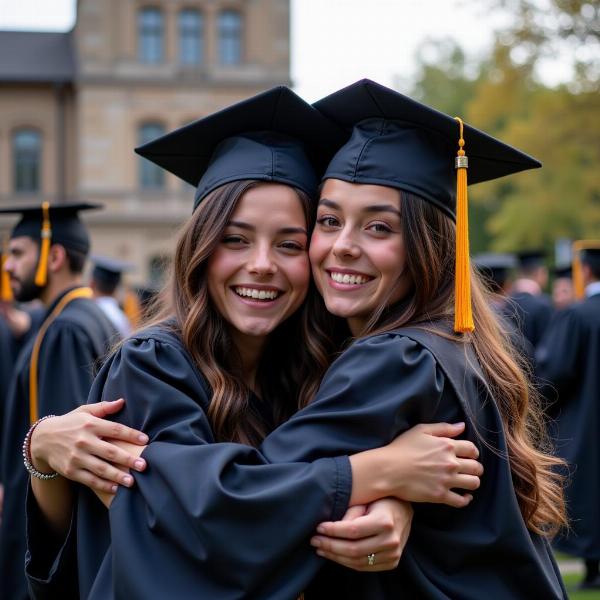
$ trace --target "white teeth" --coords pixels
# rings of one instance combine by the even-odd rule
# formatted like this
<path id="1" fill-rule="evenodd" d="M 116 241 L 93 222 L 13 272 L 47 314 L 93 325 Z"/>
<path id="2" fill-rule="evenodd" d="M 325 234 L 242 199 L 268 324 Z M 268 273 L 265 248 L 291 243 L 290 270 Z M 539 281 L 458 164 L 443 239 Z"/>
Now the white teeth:
<path id="1" fill-rule="evenodd" d="M 335 281 L 339 283 L 355 285 L 360 285 L 365 283 L 369 280 L 367 277 L 360 275 L 352 275 L 339 273 L 334 271 L 330 273 L 330 277 Z"/>
<path id="2" fill-rule="evenodd" d="M 244 297 L 248 297 L 253 299 L 264 300 L 273 300 L 277 298 L 280 293 L 276 290 L 260 290 L 253 288 L 237 287 L 233 289 L 237 295 Z"/>

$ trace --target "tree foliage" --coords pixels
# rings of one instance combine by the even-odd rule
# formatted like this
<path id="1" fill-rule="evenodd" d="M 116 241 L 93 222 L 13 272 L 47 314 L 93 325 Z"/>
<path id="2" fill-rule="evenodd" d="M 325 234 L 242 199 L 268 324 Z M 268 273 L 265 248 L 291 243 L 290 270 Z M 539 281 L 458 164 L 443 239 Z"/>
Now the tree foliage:
<path id="1" fill-rule="evenodd" d="M 551 248 L 556 238 L 600 238 L 600 98 L 592 59 L 580 71 L 575 70 L 571 81 L 557 87 L 544 86 L 537 77 L 536 64 L 553 44 L 573 38 L 598 41 L 598 5 L 574 0 L 545 0 L 551 5 L 552 13 L 537 14 L 542 0 L 488 0 L 515 12 L 514 26 L 510 31 L 500 32 L 490 53 L 473 68 L 458 45 L 445 41 L 439 44 L 437 54 L 430 52 L 420 54 L 419 73 L 412 93 L 421 100 L 447 113 L 464 116 L 466 121 L 538 158 L 544 168 L 476 186 L 470 189 L 472 247 L 475 252 L 485 249 L 512 250 L 525 247 L 544 246 Z M 522 48 L 528 44 L 531 51 L 523 53 Z"/>

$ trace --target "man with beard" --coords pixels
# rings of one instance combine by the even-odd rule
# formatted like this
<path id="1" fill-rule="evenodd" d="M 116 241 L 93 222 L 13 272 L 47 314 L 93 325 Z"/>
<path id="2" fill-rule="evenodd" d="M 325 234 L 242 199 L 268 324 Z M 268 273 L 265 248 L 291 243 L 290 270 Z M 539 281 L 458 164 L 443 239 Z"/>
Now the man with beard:
<path id="1" fill-rule="evenodd" d="M 12 231 L 4 267 L 10 278 L 10 283 L 15 300 L 22 302 L 40 299 L 46 308 L 44 319 L 36 335 L 28 341 L 18 357 L 6 399 L 0 443 L 0 480 L 4 485 L 3 519 L 0 528 L 0 597 L 15 600 L 28 598 L 24 569 L 25 541 L 25 501 L 29 474 L 46 479 L 53 478 L 55 474 L 38 472 L 29 465 L 27 444 L 22 442 L 40 418 L 53 414 L 62 414 L 86 402 L 96 367 L 119 336 L 93 300 L 91 289 L 81 286 L 82 274 L 90 243 L 87 231 L 77 212 L 100 206 L 87 204 L 66 204 L 50 205 L 45 202 L 41 206 L 2 208 L 0 213 L 23 215 Z"/>

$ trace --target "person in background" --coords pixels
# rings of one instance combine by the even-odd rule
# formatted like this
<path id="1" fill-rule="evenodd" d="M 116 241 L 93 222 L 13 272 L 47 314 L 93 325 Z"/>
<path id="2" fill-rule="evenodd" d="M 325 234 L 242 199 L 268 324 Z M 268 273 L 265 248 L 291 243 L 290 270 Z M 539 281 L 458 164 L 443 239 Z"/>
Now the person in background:
<path id="1" fill-rule="evenodd" d="M 39 329 L 27 342 L 18 356 L 6 400 L 0 443 L 0 479 L 4 486 L 3 520 L 0 529 L 0 597 L 21 600 L 28 597 L 23 565 L 25 549 L 25 502 L 28 474 L 23 467 L 22 440 L 32 424 L 51 414 L 62 413 L 85 403 L 93 379 L 94 367 L 118 338 L 118 334 L 92 299 L 92 291 L 81 284 L 83 271 L 90 244 L 87 229 L 78 216 L 79 211 L 97 208 L 97 205 L 69 203 L 51 205 L 45 202 L 40 206 L 18 206 L 0 209 L 0 214 L 20 214 L 21 218 L 12 231 L 4 267 L 10 279 L 11 290 L 17 302 L 28 302 L 38 298 L 45 305 L 45 315 Z"/>
<path id="2" fill-rule="evenodd" d="M 544 334 L 553 314 L 552 300 L 543 291 L 548 283 L 548 270 L 544 263 L 545 253 L 541 249 L 518 252 L 518 268 L 517 277 L 513 284 L 510 297 L 514 310 L 509 316 L 535 349 Z"/>
<path id="3" fill-rule="evenodd" d="M 491 306 L 498 314 L 503 315 L 507 309 L 508 297 L 511 285 L 511 275 L 516 266 L 516 260 L 515 256 L 511 254 L 491 253 L 484 253 L 475 256 L 473 260 L 475 266 L 478 270 L 492 295 L 491 300 Z"/>
<path id="4" fill-rule="evenodd" d="M 582 558 L 586 568 L 581 587 L 585 589 L 600 589 L 600 329 L 600 240 L 574 243 L 574 273 L 575 288 L 579 301 L 557 313 L 536 352 L 537 370 L 553 421 L 552 432 L 558 453 L 567 463 L 569 471 L 568 484 L 566 488 L 567 504 L 571 527 L 555 541 L 556 548 L 566 553 Z"/>
<path id="5" fill-rule="evenodd" d="M 128 318 L 119 305 L 117 294 L 122 278 L 123 272 L 131 270 L 134 266 L 129 263 L 113 258 L 98 256 L 92 256 L 91 260 L 94 266 L 90 280 L 90 287 L 93 292 L 95 301 L 111 322 L 122 338 L 126 337 L 131 333 L 132 327 Z"/>
<path id="6" fill-rule="evenodd" d="M 575 301 L 575 297 L 572 276 L 572 267 L 570 266 L 556 267 L 553 272 L 554 278 L 552 285 L 552 299 L 555 310 L 561 310 L 567 308 Z"/>

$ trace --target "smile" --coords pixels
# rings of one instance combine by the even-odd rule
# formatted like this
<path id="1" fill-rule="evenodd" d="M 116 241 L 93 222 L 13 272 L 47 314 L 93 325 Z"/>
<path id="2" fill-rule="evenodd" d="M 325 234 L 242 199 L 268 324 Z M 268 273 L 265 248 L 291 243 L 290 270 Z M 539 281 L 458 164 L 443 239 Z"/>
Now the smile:
<path id="1" fill-rule="evenodd" d="M 335 271 L 328 271 L 330 279 L 337 283 L 341 284 L 352 285 L 363 285 L 369 282 L 373 278 L 368 276 L 359 274 L 355 274 L 343 273 Z"/>
<path id="2" fill-rule="evenodd" d="M 248 298 L 253 300 L 266 301 L 272 301 L 281 295 L 281 291 L 274 289 L 261 289 L 246 287 L 234 287 L 233 290 L 237 295 L 243 298 Z"/>

